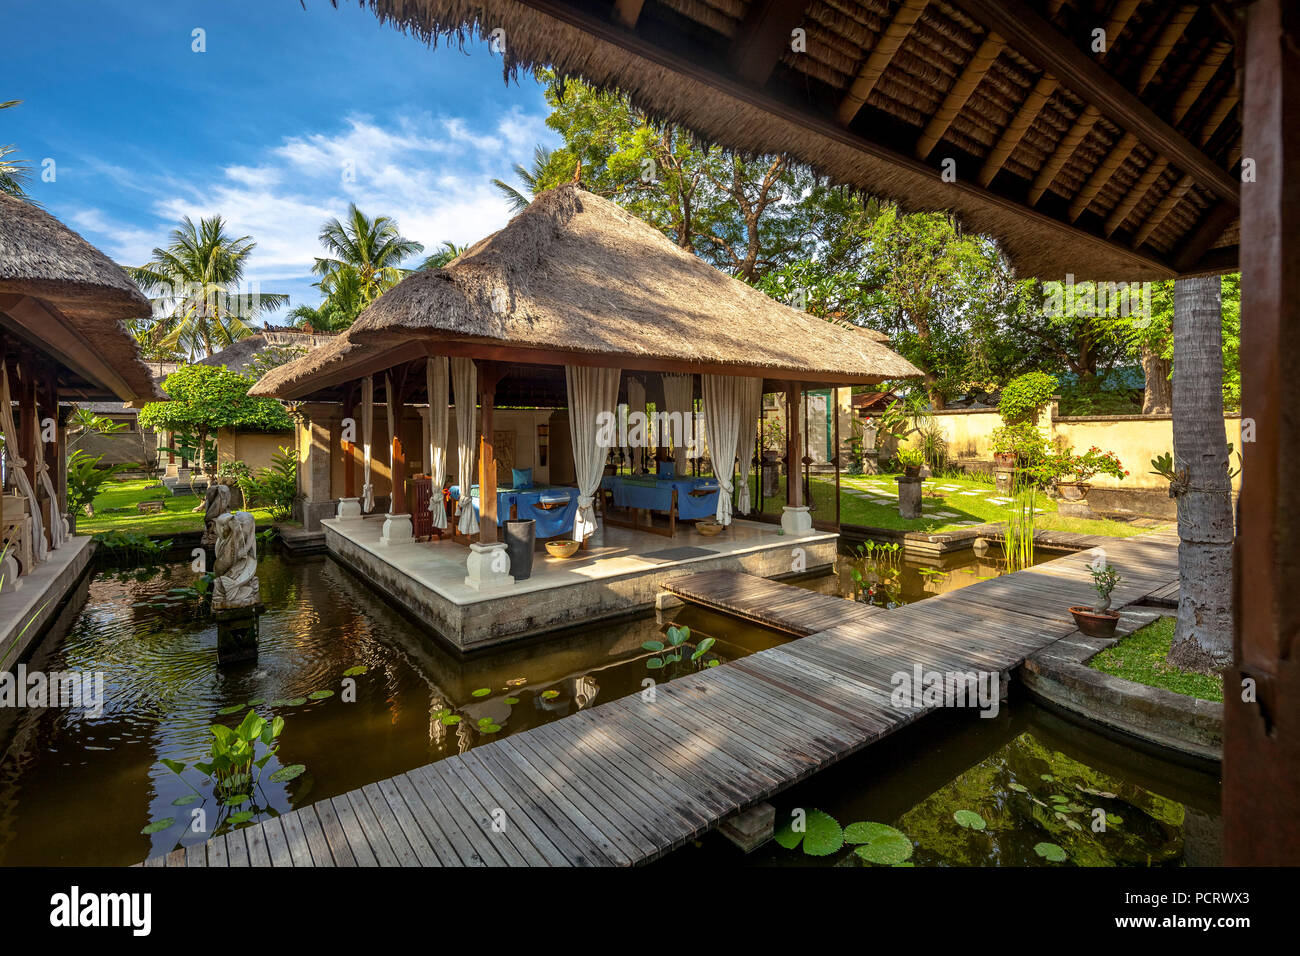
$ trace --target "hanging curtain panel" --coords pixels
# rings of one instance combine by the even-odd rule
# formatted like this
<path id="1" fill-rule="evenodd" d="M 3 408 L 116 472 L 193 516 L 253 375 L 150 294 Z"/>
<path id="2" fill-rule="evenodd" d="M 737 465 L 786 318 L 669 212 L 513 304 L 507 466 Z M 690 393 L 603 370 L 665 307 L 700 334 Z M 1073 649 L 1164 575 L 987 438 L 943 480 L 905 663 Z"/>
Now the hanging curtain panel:
<path id="1" fill-rule="evenodd" d="M 477 369 L 472 359 L 464 357 L 453 357 L 450 361 L 451 375 L 454 392 L 458 445 L 458 470 L 457 479 L 461 492 L 458 502 L 459 511 L 458 530 L 466 536 L 479 532 L 479 523 L 473 507 L 470 491 L 474 482 L 476 442 Z M 481 489 L 480 493 L 495 493 L 495 489 Z"/>
<path id="2" fill-rule="evenodd" d="M 629 414 L 636 413 L 644 414 L 646 410 L 646 395 L 644 381 L 637 377 L 629 377 L 627 385 Z M 646 442 L 648 438 L 648 434 L 641 443 L 631 449 L 632 463 L 632 472 L 639 474 L 644 470 L 647 456 Z"/>
<path id="3" fill-rule="evenodd" d="M 446 478 L 446 446 L 449 416 L 448 383 L 448 359 L 444 356 L 428 358 L 426 365 L 426 384 L 429 407 L 429 456 L 431 479 L 431 492 L 429 504 L 432 526 L 441 530 L 446 530 L 447 518 L 442 491 Z"/>
<path id="4" fill-rule="evenodd" d="M 21 494 L 27 499 L 30 524 L 32 552 L 37 562 L 44 561 L 48 553 L 41 513 L 34 490 L 25 471 L 26 461 L 19 454 L 18 430 L 15 425 L 7 369 L 4 363 L 0 361 L 0 429 L 6 437 L 4 452 Z"/>
<path id="5" fill-rule="evenodd" d="M 694 377 L 688 374 L 662 374 L 662 378 L 666 410 L 674 424 L 669 428 L 674 450 L 674 471 L 677 476 L 684 476 L 688 470 L 687 450 L 684 443 L 690 439 L 694 405 Z M 661 443 L 668 444 L 665 439 L 661 437 Z"/>
<path id="6" fill-rule="evenodd" d="M 737 497 L 737 511 L 741 514 L 748 514 L 752 509 L 750 481 L 751 464 L 755 449 L 757 424 L 762 412 L 762 379 L 749 377 L 739 379 L 742 383 L 742 408 L 738 427 L 737 454 L 740 476 L 740 482 Z"/>
<path id="7" fill-rule="evenodd" d="M 361 396 L 362 401 L 363 482 L 361 500 L 361 511 L 368 514 L 374 507 L 374 490 L 372 476 L 373 427 L 374 411 L 374 384 L 372 376 L 368 376 L 362 380 Z"/>
<path id="8" fill-rule="evenodd" d="M 574 523 L 573 539 L 580 542 L 596 530 L 594 496 L 601 483 L 608 448 L 598 442 L 602 415 L 613 415 L 616 410 L 620 369 L 565 366 L 575 474 L 579 491 L 578 508 Z"/>
<path id="9" fill-rule="evenodd" d="M 734 465 L 741 425 L 746 409 L 753 379 L 739 376 L 704 374 L 702 378 L 702 393 L 704 412 L 709 434 L 711 459 L 719 488 L 716 516 L 718 522 L 725 526 L 731 524 Z"/>

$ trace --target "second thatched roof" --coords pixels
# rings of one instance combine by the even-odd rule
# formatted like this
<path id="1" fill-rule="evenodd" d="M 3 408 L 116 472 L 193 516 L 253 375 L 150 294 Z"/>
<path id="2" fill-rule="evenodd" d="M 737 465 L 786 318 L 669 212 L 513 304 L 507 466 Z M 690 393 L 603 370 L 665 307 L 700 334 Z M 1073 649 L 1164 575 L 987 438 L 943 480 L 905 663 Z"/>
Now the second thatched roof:
<path id="1" fill-rule="evenodd" d="M 322 386 L 374 370 L 363 366 L 388 354 L 410 359 L 420 352 L 501 355 L 526 363 L 532 351 L 538 363 L 606 364 L 623 368 L 729 372 L 845 385 L 919 376 L 921 371 L 872 336 L 793 309 L 710 266 L 616 204 L 570 184 L 542 193 L 502 230 L 477 243 L 443 269 L 413 274 L 375 301 L 340 338 L 268 374 L 254 387 L 254 394 L 301 399 Z M 409 343 L 417 352 L 401 351 Z"/>

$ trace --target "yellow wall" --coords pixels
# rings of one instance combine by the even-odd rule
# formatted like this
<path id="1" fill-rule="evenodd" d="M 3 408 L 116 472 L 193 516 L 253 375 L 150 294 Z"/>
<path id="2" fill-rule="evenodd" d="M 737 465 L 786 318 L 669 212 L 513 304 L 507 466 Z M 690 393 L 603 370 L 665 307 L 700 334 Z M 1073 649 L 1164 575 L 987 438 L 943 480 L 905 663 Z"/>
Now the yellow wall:
<path id="1" fill-rule="evenodd" d="M 229 429 L 220 429 L 217 438 L 219 464 L 240 461 L 245 462 L 253 474 L 271 466 L 273 457 L 281 446 L 287 447 L 292 451 L 294 447 L 294 433 L 289 431 L 272 433 L 242 432 Z"/>

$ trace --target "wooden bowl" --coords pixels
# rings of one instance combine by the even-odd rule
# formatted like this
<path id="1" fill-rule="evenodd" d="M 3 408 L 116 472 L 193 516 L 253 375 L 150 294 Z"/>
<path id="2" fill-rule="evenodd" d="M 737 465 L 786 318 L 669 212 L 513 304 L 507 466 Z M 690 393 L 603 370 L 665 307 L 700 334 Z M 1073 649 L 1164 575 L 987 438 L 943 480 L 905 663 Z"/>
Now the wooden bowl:
<path id="1" fill-rule="evenodd" d="M 695 523 L 695 529 L 700 533 L 707 536 L 711 536 L 719 534 L 723 529 L 723 525 L 714 520 L 702 520 Z"/>
<path id="2" fill-rule="evenodd" d="M 561 559 L 566 559 L 572 556 L 579 548 L 580 542 L 573 540 L 568 540 L 564 541 L 550 541 L 546 542 L 546 547 L 549 554 L 553 557 Z"/>

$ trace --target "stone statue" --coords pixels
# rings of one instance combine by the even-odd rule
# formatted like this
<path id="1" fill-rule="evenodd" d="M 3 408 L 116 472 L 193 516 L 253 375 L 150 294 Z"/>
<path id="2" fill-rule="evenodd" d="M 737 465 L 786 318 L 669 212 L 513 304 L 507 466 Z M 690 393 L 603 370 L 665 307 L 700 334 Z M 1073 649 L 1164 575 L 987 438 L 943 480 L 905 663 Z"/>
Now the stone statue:
<path id="1" fill-rule="evenodd" d="M 212 595 L 212 609 L 216 611 L 257 606 L 260 602 L 260 586 L 257 576 L 257 565 L 255 521 L 252 513 L 241 511 L 219 515 L 215 522 L 215 540 L 216 558 L 214 568 L 215 578 Z"/>
<path id="2" fill-rule="evenodd" d="M 217 537 L 215 526 L 218 519 L 229 512 L 231 495 L 229 486 L 216 482 L 208 486 L 205 496 L 204 507 L 204 533 L 200 542 L 206 547 L 214 546 Z"/>

